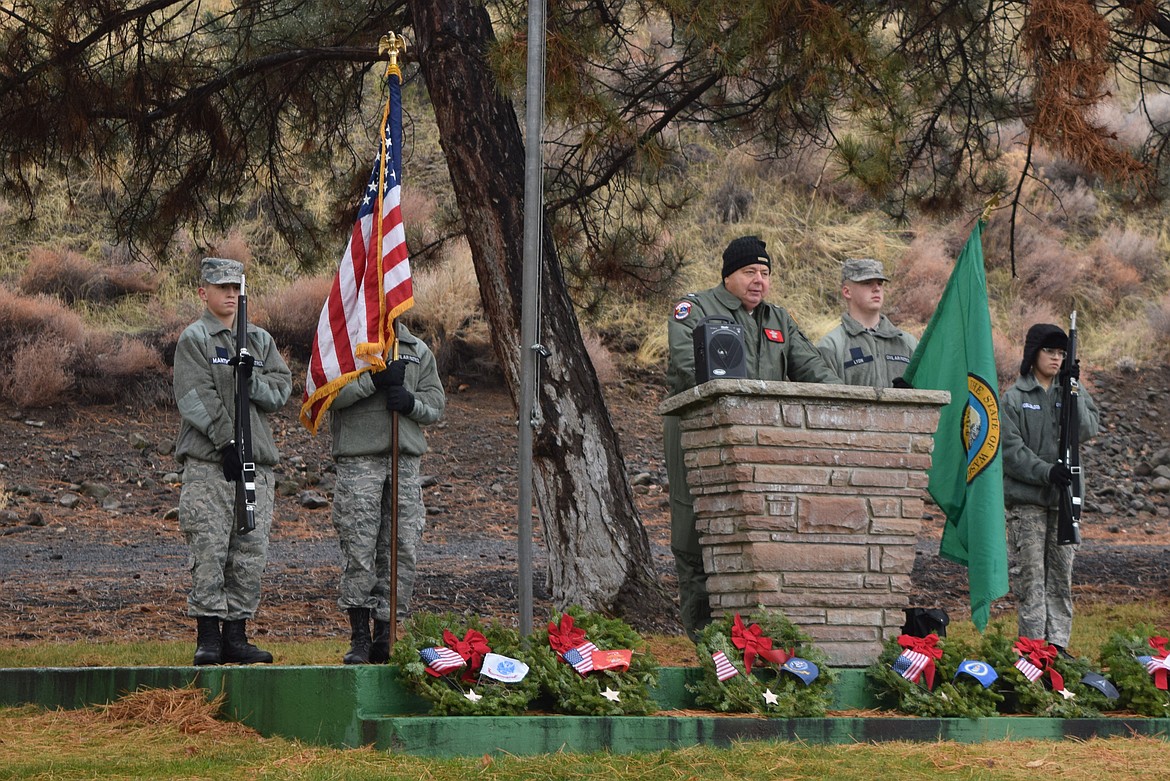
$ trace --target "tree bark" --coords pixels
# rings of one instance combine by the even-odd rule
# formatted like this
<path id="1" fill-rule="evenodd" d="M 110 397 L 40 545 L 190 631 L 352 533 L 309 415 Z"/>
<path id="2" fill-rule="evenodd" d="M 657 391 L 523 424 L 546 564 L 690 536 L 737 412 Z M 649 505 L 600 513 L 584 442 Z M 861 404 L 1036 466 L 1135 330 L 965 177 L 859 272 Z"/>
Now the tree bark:
<path id="1" fill-rule="evenodd" d="M 544 229 L 540 288 L 541 341 L 551 352 L 540 370 L 536 396 L 534 444 L 534 493 L 545 533 L 555 606 L 562 609 L 574 603 L 588 610 L 618 614 L 638 628 L 661 628 L 675 624 L 675 610 L 656 578 L 646 533 L 634 506 L 618 441 L 595 372 L 585 348 L 548 225 Z M 520 331 L 524 224 L 524 145 L 516 111 L 494 82 L 485 54 L 495 35 L 484 7 L 461 0 L 410 0 L 419 60 L 437 120 L 441 141 L 471 248 L 485 312 L 493 334 L 493 342 L 515 404 L 520 386 Z"/>

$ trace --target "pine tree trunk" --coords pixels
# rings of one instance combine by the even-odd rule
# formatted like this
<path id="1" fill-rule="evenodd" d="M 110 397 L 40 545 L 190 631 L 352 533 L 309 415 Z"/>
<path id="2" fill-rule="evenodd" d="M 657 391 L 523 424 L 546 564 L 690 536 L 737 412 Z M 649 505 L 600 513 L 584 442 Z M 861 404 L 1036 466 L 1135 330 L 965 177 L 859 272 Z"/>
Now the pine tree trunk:
<path id="1" fill-rule="evenodd" d="M 536 400 L 537 427 L 534 438 L 534 493 L 543 523 L 551 572 L 553 603 L 561 609 L 574 603 L 590 610 L 614 613 L 645 629 L 673 624 L 676 613 L 654 572 L 648 539 L 632 499 L 619 444 L 593 367 L 587 355 L 550 233 L 546 227 L 543 238 L 540 341 L 552 352 L 541 368 Z M 499 93 L 484 55 L 494 36 L 487 13 L 479 4 L 456 0 L 411 0 L 417 52 L 437 119 L 441 140 L 465 226 L 495 347 L 514 401 L 519 397 L 521 295 L 524 224 L 524 144 L 514 105 Z"/>

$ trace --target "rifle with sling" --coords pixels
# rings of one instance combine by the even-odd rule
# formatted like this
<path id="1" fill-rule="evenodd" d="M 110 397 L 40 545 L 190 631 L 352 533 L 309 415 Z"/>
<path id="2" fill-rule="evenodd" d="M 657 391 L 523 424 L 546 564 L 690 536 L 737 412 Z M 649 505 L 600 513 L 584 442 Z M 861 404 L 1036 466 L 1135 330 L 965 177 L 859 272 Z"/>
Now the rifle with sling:
<path id="1" fill-rule="evenodd" d="M 247 303 L 246 284 L 242 274 L 236 314 L 236 339 L 237 355 L 229 361 L 235 371 L 235 415 L 234 444 L 242 467 L 241 476 L 236 482 L 236 492 L 235 509 L 237 534 L 246 535 L 255 529 L 256 488 L 256 470 L 253 458 L 250 422 L 250 395 L 249 386 L 254 360 L 248 350 L 247 329 Z"/>
<path id="2" fill-rule="evenodd" d="M 1059 489 L 1059 506 L 1057 540 L 1060 545 L 1077 544 L 1081 543 L 1080 522 L 1083 504 L 1084 487 L 1079 448 L 1079 384 L 1074 371 L 1077 360 L 1076 350 L 1077 346 L 1076 311 L 1071 314 L 1067 346 L 1060 374 L 1061 390 L 1061 406 L 1059 420 L 1059 462 L 1069 469 L 1072 477 L 1069 485 Z"/>

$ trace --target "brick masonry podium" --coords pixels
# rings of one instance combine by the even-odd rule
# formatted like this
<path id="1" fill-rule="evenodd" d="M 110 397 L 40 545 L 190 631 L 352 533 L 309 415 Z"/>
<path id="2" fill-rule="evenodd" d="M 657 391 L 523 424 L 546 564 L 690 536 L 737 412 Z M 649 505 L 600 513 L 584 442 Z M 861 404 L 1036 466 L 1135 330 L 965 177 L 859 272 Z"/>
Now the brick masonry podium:
<path id="1" fill-rule="evenodd" d="M 863 666 L 875 661 L 885 640 L 898 634 L 904 622 L 935 432 L 941 409 L 949 400 L 948 392 L 746 380 L 715 380 L 671 397 L 660 405 L 659 412 L 681 418 L 682 439 L 714 614 L 751 613 L 758 606 L 777 609 L 808 633 L 836 665 Z"/>

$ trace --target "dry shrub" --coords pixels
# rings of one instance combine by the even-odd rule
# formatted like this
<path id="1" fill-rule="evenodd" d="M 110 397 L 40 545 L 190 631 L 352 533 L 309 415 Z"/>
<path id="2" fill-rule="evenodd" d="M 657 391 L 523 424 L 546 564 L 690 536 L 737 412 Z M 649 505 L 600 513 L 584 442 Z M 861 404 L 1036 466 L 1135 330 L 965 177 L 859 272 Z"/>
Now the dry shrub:
<path id="1" fill-rule="evenodd" d="M 610 385 L 621 379 L 620 373 L 612 353 L 603 343 L 600 337 L 591 331 L 584 331 L 583 336 L 584 346 L 595 371 L 598 381 L 603 385 Z"/>
<path id="2" fill-rule="evenodd" d="M 1054 180 L 1048 189 L 1039 188 L 1035 191 L 1034 200 L 1031 207 L 1047 224 L 1071 230 L 1084 230 L 1093 224 L 1100 212 L 1100 203 L 1096 194 L 1083 177 L 1078 176 L 1070 182 L 1063 179 Z"/>
<path id="3" fill-rule="evenodd" d="M 914 322 L 924 324 L 929 322 L 941 297 L 953 268 L 955 255 L 949 252 L 942 238 L 935 233 L 915 238 L 897 266 L 893 281 L 893 294 L 890 298 L 887 314 L 901 324 Z"/>
<path id="4" fill-rule="evenodd" d="M 440 235 L 435 223 L 435 216 L 438 210 L 437 200 L 431 195 L 418 188 L 403 186 L 401 196 L 401 209 L 407 246 L 411 254 L 412 269 L 423 269 L 441 261 L 441 256 L 437 242 Z"/>
<path id="5" fill-rule="evenodd" d="M 253 730 L 241 724 L 217 720 L 227 696 L 223 691 L 208 701 L 208 690 L 187 687 L 178 689 L 158 689 L 142 688 L 111 703 L 97 707 L 97 711 L 109 720 L 117 722 L 130 722 L 153 726 L 166 725 L 172 726 L 183 734 L 208 734 L 225 736 L 247 734 L 252 734 Z"/>
<path id="6" fill-rule="evenodd" d="M 208 250 L 209 256 L 239 261 L 246 266 L 253 260 L 253 254 L 246 237 L 238 230 L 232 230 L 226 235 L 211 242 Z"/>
<path id="7" fill-rule="evenodd" d="M 997 378 L 1000 388 L 1009 387 L 1019 376 L 1018 372 L 1020 360 L 1022 356 L 1022 339 L 1018 344 L 1008 336 L 998 331 L 992 330 L 993 351 L 997 372 Z"/>
<path id="8" fill-rule="evenodd" d="M 1132 295 L 1140 294 L 1143 289 L 1143 281 L 1139 272 L 1112 252 L 1105 250 L 1089 262 L 1085 282 L 1085 288 L 1093 293 L 1097 311 L 1101 313 L 1111 312 L 1119 302 Z"/>
<path id="9" fill-rule="evenodd" d="M 6 397 L 19 406 L 31 408 L 47 407 L 65 399 L 73 384 L 72 360 L 74 351 L 70 344 L 46 336 L 19 347 L 13 352 L 0 384 Z"/>
<path id="10" fill-rule="evenodd" d="M 77 400 L 86 403 L 104 403 L 117 402 L 139 408 L 144 408 L 169 403 L 172 397 L 171 373 L 164 364 L 159 350 L 136 338 L 124 335 L 93 332 L 88 336 L 85 349 L 80 352 L 73 369 L 77 385 Z"/>
<path id="11" fill-rule="evenodd" d="M 718 183 L 711 197 L 711 205 L 716 218 L 723 223 L 739 223 L 748 219 L 754 199 L 754 194 L 751 183 L 756 177 L 759 165 L 757 161 L 740 152 L 733 151 L 725 158 L 722 170 L 715 176 Z"/>
<path id="12" fill-rule="evenodd" d="M 1078 281 L 1090 261 L 1085 255 L 1064 246 L 1050 236 L 1039 235 L 1036 243 L 1027 254 L 1017 256 L 1016 269 L 1024 297 L 1033 300 L 1042 299 L 1062 311 L 1073 307 L 1074 296 L 1083 296 L 1090 292 Z"/>
<path id="13" fill-rule="evenodd" d="M 442 263 L 415 271 L 413 280 L 415 305 L 404 317 L 411 331 L 427 342 L 435 354 L 440 376 L 444 377 L 453 375 L 469 381 L 496 383 L 503 379 L 491 340 L 489 329 L 483 316 L 478 283 L 469 248 L 464 239 L 454 246 L 445 253 Z"/>
<path id="14" fill-rule="evenodd" d="M 983 250 L 987 269 L 1010 269 L 1013 252 L 1017 261 L 1035 251 L 1045 240 L 1047 232 L 1042 225 L 1029 215 L 1022 213 L 1017 216 L 1017 222 L 1013 237 L 1011 221 L 1008 209 L 993 215 L 983 232 Z"/>
<path id="15" fill-rule="evenodd" d="M 58 300 L 43 296 L 23 296 L 0 284 L 0 349 L 9 354 L 18 346 L 38 337 L 54 338 L 68 345 L 82 345 L 85 338 L 85 327 L 81 318 L 63 306 Z"/>
<path id="16" fill-rule="evenodd" d="M 332 279 L 327 277 L 302 277 L 283 287 L 254 299 L 256 303 L 249 313 L 252 320 L 270 333 L 285 356 L 306 360 L 310 357 L 318 320 L 332 284 Z"/>
<path id="17" fill-rule="evenodd" d="M 1170 343 L 1170 293 L 1165 293 L 1156 300 L 1148 303 L 1146 314 L 1150 328 L 1155 339 L 1162 344 Z"/>
<path id="18" fill-rule="evenodd" d="M 106 268 L 96 264 L 79 254 L 71 251 L 59 252 L 43 248 L 36 248 L 30 251 L 28 264 L 19 284 L 21 290 L 28 294 L 55 295 L 68 304 L 82 300 L 98 303 L 109 302 L 128 295 L 155 292 L 158 288 L 158 281 L 145 264 Z"/>
<path id="19" fill-rule="evenodd" d="M 1118 260 L 1136 271 L 1143 282 L 1154 282 L 1163 279 L 1165 268 L 1162 255 L 1158 250 L 1157 239 L 1132 228 L 1110 225 L 1089 248 L 1090 255 L 1099 256 L 1107 253 L 1115 256 Z"/>

